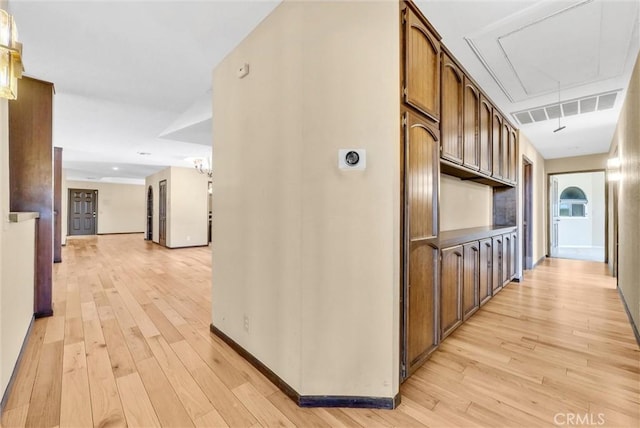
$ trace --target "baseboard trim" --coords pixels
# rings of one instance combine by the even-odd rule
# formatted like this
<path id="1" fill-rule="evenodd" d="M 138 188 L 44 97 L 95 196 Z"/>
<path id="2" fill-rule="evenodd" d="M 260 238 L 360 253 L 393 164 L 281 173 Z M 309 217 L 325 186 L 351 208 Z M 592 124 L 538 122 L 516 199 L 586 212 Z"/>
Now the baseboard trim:
<path id="1" fill-rule="evenodd" d="M 18 357 L 15 364 L 10 378 L 6 388 L 3 394 L 2 399 L 0 402 L 0 414 L 3 413 L 14 384 L 17 373 L 20 366 L 27 343 L 32 331 L 32 328 L 34 323 L 35 317 L 33 317 L 30 323 L 22 343 Z"/>
<path id="2" fill-rule="evenodd" d="M 101 233 L 97 233 L 95 234 L 99 236 L 110 235 L 118 235 L 137 234 L 143 234 L 146 232 L 142 231 L 140 232 L 119 232 Z"/>
<path id="3" fill-rule="evenodd" d="M 630 311 L 623 293 L 619 286 L 617 288 L 619 294 L 630 323 L 637 343 L 640 347 L 640 333 L 634 321 Z"/>
<path id="4" fill-rule="evenodd" d="M 54 313 L 53 310 L 48 310 L 50 311 L 41 312 L 37 312 L 34 314 L 34 318 L 36 319 L 48 317 L 53 316 Z"/>
<path id="5" fill-rule="evenodd" d="M 223 341 L 258 370 L 271 382 L 300 407 L 332 407 L 355 408 L 388 409 L 393 409 L 400 404 L 400 396 L 399 392 L 394 398 L 378 397 L 348 396 L 305 396 L 300 394 L 258 359 L 236 342 L 212 324 L 210 324 L 210 331 Z"/>
<path id="6" fill-rule="evenodd" d="M 540 257 L 533 265 L 531 270 L 535 269 L 539 264 L 543 262 L 548 256 L 545 255 L 545 256 Z"/>

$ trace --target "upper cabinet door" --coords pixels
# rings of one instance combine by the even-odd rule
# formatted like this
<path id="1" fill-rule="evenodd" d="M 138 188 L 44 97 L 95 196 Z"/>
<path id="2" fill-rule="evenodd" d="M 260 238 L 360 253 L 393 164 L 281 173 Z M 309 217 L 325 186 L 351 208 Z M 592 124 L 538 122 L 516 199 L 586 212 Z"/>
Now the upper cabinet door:
<path id="1" fill-rule="evenodd" d="M 479 164 L 481 173 L 491 175 L 492 171 L 492 112 L 493 108 L 487 99 L 481 96 L 479 118 L 479 133 L 480 155 L 480 159 Z"/>
<path id="2" fill-rule="evenodd" d="M 505 119 L 503 122 L 501 138 L 501 175 L 504 181 L 510 181 L 511 174 L 510 167 L 510 152 L 509 137 L 511 132 L 511 128 Z"/>
<path id="3" fill-rule="evenodd" d="M 480 160 L 479 121 L 480 93 L 473 83 L 465 77 L 464 92 L 463 129 L 464 147 L 463 158 L 463 165 L 476 171 L 480 169 Z"/>
<path id="4" fill-rule="evenodd" d="M 518 156 L 517 133 L 515 129 L 511 128 L 510 130 L 509 143 L 509 171 L 510 173 L 509 178 L 512 183 L 516 183 L 518 178 L 517 176 Z"/>
<path id="5" fill-rule="evenodd" d="M 436 122 L 440 120 L 440 43 L 427 27 L 413 11 L 408 6 L 405 10 L 404 27 L 405 34 L 404 59 L 404 102 L 415 108 Z"/>
<path id="6" fill-rule="evenodd" d="M 501 163 L 502 155 L 502 124 L 503 120 L 501 115 L 494 108 L 492 115 L 492 176 L 499 179 L 502 178 L 502 167 Z"/>
<path id="7" fill-rule="evenodd" d="M 442 149 L 441 156 L 453 162 L 462 164 L 463 160 L 463 140 L 462 136 L 463 112 L 463 100 L 464 76 L 459 68 L 447 54 L 442 53 L 442 106 L 441 127 Z"/>

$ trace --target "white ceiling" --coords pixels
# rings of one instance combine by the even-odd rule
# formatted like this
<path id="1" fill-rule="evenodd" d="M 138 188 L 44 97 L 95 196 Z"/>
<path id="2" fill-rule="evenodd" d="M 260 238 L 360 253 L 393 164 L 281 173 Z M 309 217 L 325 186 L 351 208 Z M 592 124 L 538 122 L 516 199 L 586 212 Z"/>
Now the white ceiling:
<path id="1" fill-rule="evenodd" d="M 15 18 L 24 47 L 23 56 L 27 75 L 55 83 L 54 112 L 54 145 L 63 147 L 63 162 L 68 178 L 126 182 L 144 182 L 144 177 L 169 165 L 190 167 L 194 164 L 186 158 L 211 157 L 211 92 L 212 70 L 281 1 L 120 1 L 47 1 L 9 0 L 9 9 Z"/>
<path id="2" fill-rule="evenodd" d="M 556 158 L 608 152 L 628 83 L 639 50 L 640 4 L 637 0 L 595 0 L 491 1 L 463 1 L 419 0 L 418 5 L 443 38 L 444 43 L 513 123 L 517 125 L 545 158 Z M 559 94 L 562 102 L 611 91 L 619 91 L 612 109 L 562 117 L 561 124 L 565 129 L 556 133 L 552 131 L 559 127 L 557 119 L 524 124 L 518 122 L 512 113 L 558 104 Z"/>
<path id="3" fill-rule="evenodd" d="M 55 83 L 54 144 L 64 148 L 63 157 L 68 178 L 141 183 L 144 177 L 167 166 L 193 166 L 187 158 L 208 157 L 211 153 L 211 71 L 281 0 L 137 1 L 47 1 L 9 0 L 9 8 L 17 22 L 24 47 L 26 74 Z M 620 89 L 614 109 L 561 118 L 566 129 L 555 134 L 556 119 L 519 126 L 545 158 L 607 152 L 639 45 L 639 4 L 638 0 L 536 1 L 469 1 L 421 0 L 416 2 L 442 36 L 445 44 L 506 114 L 558 103 L 557 85 L 560 80 L 562 101 Z"/>

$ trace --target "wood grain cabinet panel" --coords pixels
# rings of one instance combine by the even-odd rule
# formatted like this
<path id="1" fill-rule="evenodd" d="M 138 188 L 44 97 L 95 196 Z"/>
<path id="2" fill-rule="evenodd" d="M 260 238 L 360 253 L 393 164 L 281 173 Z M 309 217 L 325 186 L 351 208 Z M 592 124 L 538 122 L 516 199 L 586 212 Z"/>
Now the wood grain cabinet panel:
<path id="1" fill-rule="evenodd" d="M 511 174 L 510 169 L 510 151 L 509 138 L 511 129 L 506 120 L 503 120 L 501 135 L 501 155 L 500 162 L 501 176 L 504 181 L 510 181 Z"/>
<path id="2" fill-rule="evenodd" d="M 511 279 L 510 274 L 512 261 L 511 257 L 512 253 L 511 247 L 512 248 L 511 234 L 506 234 L 502 236 L 503 243 L 502 262 L 502 280 L 503 286 L 507 285 Z"/>
<path id="3" fill-rule="evenodd" d="M 480 119 L 480 93 L 473 83 L 469 79 L 465 77 L 464 90 L 463 128 L 463 165 L 470 169 L 478 171 L 480 168 L 480 141 L 479 137 Z"/>
<path id="4" fill-rule="evenodd" d="M 436 347 L 438 342 L 438 335 L 436 313 L 436 295 L 437 250 L 429 244 L 437 235 L 438 226 L 437 213 L 439 146 L 439 132 L 425 119 L 409 111 L 403 113 L 404 134 L 404 215 L 404 255 L 405 263 L 403 296 L 404 296 L 405 325 L 404 330 L 406 371 L 410 373 L 423 362 Z"/>
<path id="5" fill-rule="evenodd" d="M 510 128 L 509 135 L 509 178 L 510 182 L 515 184 L 517 181 L 518 151 L 517 136 L 517 132 L 514 128 Z"/>
<path id="6" fill-rule="evenodd" d="M 502 179 L 502 150 L 503 152 L 502 143 L 502 128 L 503 120 L 501 115 L 494 108 L 492 115 L 492 176 L 498 179 Z"/>
<path id="7" fill-rule="evenodd" d="M 481 95 L 479 111 L 479 157 L 479 169 L 482 174 L 491 175 L 493 166 L 492 163 L 492 121 L 493 107 L 485 97 Z"/>
<path id="8" fill-rule="evenodd" d="M 463 254 L 464 272 L 463 281 L 462 304 L 462 310 L 463 320 L 465 320 L 475 312 L 479 307 L 479 292 L 480 270 L 479 242 L 472 242 L 463 245 Z"/>
<path id="9" fill-rule="evenodd" d="M 436 37 L 413 11 L 407 7 L 404 11 L 403 23 L 404 27 L 404 102 L 418 110 L 436 122 L 440 120 L 440 44 Z"/>
<path id="10" fill-rule="evenodd" d="M 442 107 L 441 126 L 442 148 L 441 157 L 459 164 L 463 163 L 463 128 L 464 76 L 461 70 L 451 58 L 444 52 L 442 55 Z"/>
<path id="11" fill-rule="evenodd" d="M 496 236 L 492 238 L 492 294 L 495 295 L 499 291 L 500 291 L 503 285 L 503 276 L 502 272 L 503 266 L 503 240 L 502 236 Z"/>
<path id="12" fill-rule="evenodd" d="M 509 263 L 509 276 L 511 281 L 516 276 L 517 254 L 517 233 L 513 232 L 510 236 L 511 240 L 509 250 L 510 250 Z"/>
<path id="13" fill-rule="evenodd" d="M 492 286 L 491 288 L 492 280 L 492 239 L 490 238 L 479 241 L 479 282 L 478 286 L 479 292 L 479 305 L 482 305 L 490 299 L 492 295 Z"/>
<path id="14" fill-rule="evenodd" d="M 462 293 L 463 271 L 463 247 L 461 245 L 453 247 L 447 248 L 441 250 L 440 289 L 440 322 L 441 338 L 443 339 L 454 331 L 462 322 Z"/>

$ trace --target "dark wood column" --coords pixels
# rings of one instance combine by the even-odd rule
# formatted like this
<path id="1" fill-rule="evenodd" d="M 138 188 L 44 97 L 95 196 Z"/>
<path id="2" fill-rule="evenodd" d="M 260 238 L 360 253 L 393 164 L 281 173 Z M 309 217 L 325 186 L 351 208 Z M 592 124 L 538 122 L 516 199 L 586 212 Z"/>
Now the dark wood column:
<path id="1" fill-rule="evenodd" d="M 52 130 L 53 84 L 24 76 L 19 82 L 19 98 L 9 102 L 9 153 L 10 175 L 10 211 L 39 212 L 37 231 L 34 311 L 36 318 L 53 315 L 52 298 L 53 225 L 53 159 Z"/>

